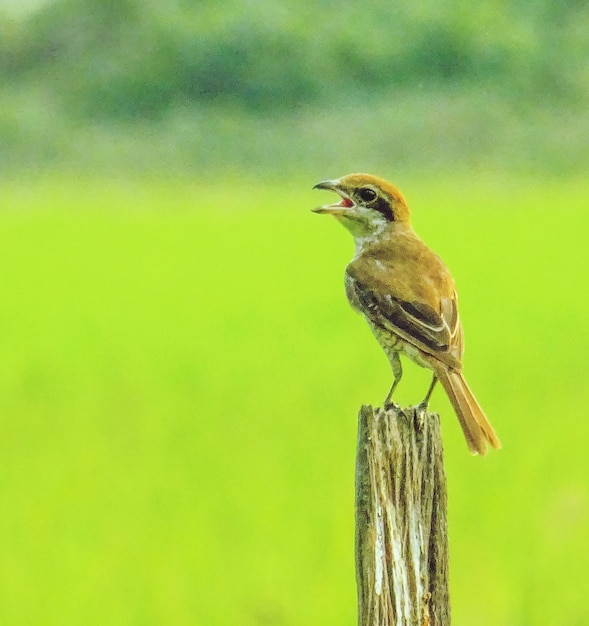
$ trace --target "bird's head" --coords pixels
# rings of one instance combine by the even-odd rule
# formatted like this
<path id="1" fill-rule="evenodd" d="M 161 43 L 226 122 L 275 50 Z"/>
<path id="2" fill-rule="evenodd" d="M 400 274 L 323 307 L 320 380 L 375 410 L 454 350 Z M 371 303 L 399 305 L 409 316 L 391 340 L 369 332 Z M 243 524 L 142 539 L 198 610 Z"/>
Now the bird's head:
<path id="1" fill-rule="evenodd" d="M 388 226 L 394 222 L 410 224 L 410 211 L 402 194 L 395 186 L 383 179 L 367 174 L 350 174 L 338 179 L 322 181 L 316 184 L 314 188 L 334 191 L 339 194 L 341 200 L 337 203 L 324 205 L 312 210 L 317 213 L 332 215 L 346 227 L 357 240 L 377 235 Z"/>

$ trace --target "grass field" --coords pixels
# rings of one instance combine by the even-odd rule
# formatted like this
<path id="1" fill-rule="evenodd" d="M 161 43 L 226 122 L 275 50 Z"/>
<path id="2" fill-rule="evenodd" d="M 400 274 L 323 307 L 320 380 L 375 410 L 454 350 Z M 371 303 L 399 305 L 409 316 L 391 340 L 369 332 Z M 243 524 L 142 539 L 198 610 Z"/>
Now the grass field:
<path id="1" fill-rule="evenodd" d="M 361 318 L 347 308 L 341 278 L 353 248 L 348 234 L 332 220 L 308 212 L 327 196 L 309 190 L 314 180 L 288 188 L 216 181 L 119 182 L 37 180 L 31 182 L 5 181 L 0 192 L 0 440 L 2 512 L 0 519 L 0 623 L 4 626 L 128 625 L 279 626 L 356 624 L 353 555 L 353 481 L 357 408 L 364 402 L 380 403 L 391 381 L 388 365 Z M 483 459 L 470 457 L 448 402 L 438 389 L 431 407 L 442 414 L 448 475 L 453 623 L 457 626 L 580 626 L 589 623 L 586 595 L 589 584 L 589 383 L 588 287 L 589 185 L 580 181 L 483 181 L 465 178 L 446 181 L 400 180 L 413 208 L 416 231 L 446 259 L 458 283 L 466 341 L 465 374 L 503 441 L 504 449 Z M 429 374 L 407 363 L 398 399 L 405 404 L 420 400 Z"/>

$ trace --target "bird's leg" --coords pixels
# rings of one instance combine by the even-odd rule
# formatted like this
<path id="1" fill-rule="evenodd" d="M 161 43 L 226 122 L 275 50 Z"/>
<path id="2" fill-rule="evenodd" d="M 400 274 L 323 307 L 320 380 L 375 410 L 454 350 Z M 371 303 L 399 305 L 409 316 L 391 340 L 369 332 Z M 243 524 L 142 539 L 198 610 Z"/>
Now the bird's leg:
<path id="1" fill-rule="evenodd" d="M 384 409 L 391 408 L 396 408 L 397 405 L 392 401 L 392 397 L 395 390 L 402 377 L 402 367 L 400 359 L 399 354 L 395 352 L 390 357 L 390 361 L 392 369 L 394 380 L 392 385 L 385 399 L 384 404 Z"/>
<path id="2" fill-rule="evenodd" d="M 418 405 L 418 410 L 426 412 L 428 407 L 429 401 L 432 393 L 438 380 L 436 375 L 434 373 L 432 380 L 425 397 L 423 401 Z"/>

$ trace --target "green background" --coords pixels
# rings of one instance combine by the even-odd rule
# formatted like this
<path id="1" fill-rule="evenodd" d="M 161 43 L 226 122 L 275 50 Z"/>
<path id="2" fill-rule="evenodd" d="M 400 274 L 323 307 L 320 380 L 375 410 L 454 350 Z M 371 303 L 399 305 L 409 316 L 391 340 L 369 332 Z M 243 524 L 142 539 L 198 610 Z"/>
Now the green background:
<path id="1" fill-rule="evenodd" d="M 8 625 L 353 625 L 356 619 L 353 543 L 354 466 L 357 410 L 362 403 L 380 404 L 390 384 L 390 367 L 363 320 L 349 309 L 343 291 L 343 269 L 353 253 L 352 239 L 332 220 L 309 212 L 329 196 L 310 190 L 316 181 L 361 169 L 393 179 L 407 195 L 417 232 L 444 258 L 457 281 L 466 340 L 465 375 L 502 440 L 503 450 L 482 458 L 470 457 L 450 405 L 439 388 L 431 406 L 442 415 L 449 497 L 450 581 L 454 624 L 470 626 L 585 625 L 589 620 L 585 597 L 589 582 L 588 334 L 586 328 L 589 217 L 587 171 L 587 9 L 576 3 L 491 3 L 480 9 L 467 4 L 313 3 L 292 7 L 278 3 L 85 3 L 72 1 L 2 7 L 0 141 L 0 460 L 0 623 Z M 404 404 L 419 402 L 429 382 L 429 373 L 407 363 L 398 398 Z"/>

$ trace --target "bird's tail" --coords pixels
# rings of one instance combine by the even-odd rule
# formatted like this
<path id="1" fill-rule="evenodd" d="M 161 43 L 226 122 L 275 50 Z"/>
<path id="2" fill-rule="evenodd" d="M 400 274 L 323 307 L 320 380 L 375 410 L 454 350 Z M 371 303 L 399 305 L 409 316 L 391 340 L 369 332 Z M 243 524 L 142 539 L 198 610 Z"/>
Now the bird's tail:
<path id="1" fill-rule="evenodd" d="M 446 392 L 459 420 L 469 448 L 472 454 L 486 455 L 488 444 L 496 449 L 501 448 L 501 444 L 494 430 L 474 396 L 461 372 L 444 368 L 439 368 L 436 374 Z"/>

